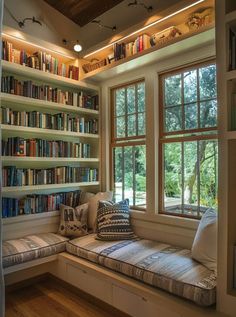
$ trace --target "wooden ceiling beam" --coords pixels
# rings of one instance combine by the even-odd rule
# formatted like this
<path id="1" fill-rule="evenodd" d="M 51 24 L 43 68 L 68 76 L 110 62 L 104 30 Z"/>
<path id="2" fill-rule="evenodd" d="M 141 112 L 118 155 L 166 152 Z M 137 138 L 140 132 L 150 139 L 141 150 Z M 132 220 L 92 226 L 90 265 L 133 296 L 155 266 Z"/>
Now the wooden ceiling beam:
<path id="1" fill-rule="evenodd" d="M 118 4 L 124 0 L 101 0 L 97 1 L 91 0 L 44 0 L 44 1 L 81 27 L 85 26 L 87 24 L 93 20 L 107 11 L 111 9 Z"/>

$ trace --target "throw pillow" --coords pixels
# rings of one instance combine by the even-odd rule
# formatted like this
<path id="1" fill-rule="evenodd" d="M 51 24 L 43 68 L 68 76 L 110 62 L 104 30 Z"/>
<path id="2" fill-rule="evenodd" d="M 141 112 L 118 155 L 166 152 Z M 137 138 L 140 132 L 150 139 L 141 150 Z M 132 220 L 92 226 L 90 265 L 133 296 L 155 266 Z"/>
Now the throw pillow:
<path id="1" fill-rule="evenodd" d="M 208 209 L 203 215 L 197 230 L 193 244 L 192 249 L 192 257 L 199 262 L 211 270 L 216 271 L 217 269 L 217 213 L 212 209 Z"/>
<path id="2" fill-rule="evenodd" d="M 58 233 L 62 235 L 62 236 L 73 237 L 79 237 L 88 234 L 87 217 L 88 219 L 88 204 L 84 204 L 79 206 L 75 208 L 61 204 L 60 207 L 61 217 L 60 222 L 59 229 Z"/>
<path id="3" fill-rule="evenodd" d="M 91 198 L 95 196 L 95 194 L 90 192 L 81 191 L 80 196 L 80 205 L 86 203 L 88 203 Z"/>
<path id="4" fill-rule="evenodd" d="M 111 200 L 113 195 L 114 194 L 110 191 L 106 192 L 100 192 L 95 195 L 89 199 L 88 203 L 89 203 L 88 221 L 88 225 L 89 229 L 93 229 L 94 232 L 96 228 L 96 220 L 97 216 L 98 204 L 100 200 Z"/>
<path id="5" fill-rule="evenodd" d="M 127 199 L 116 204 L 112 202 L 106 201 L 100 201 L 97 216 L 97 239 L 102 240 L 118 240 L 131 239 L 135 237 L 134 233 L 131 226 L 130 215 L 129 204 L 129 200 Z"/>

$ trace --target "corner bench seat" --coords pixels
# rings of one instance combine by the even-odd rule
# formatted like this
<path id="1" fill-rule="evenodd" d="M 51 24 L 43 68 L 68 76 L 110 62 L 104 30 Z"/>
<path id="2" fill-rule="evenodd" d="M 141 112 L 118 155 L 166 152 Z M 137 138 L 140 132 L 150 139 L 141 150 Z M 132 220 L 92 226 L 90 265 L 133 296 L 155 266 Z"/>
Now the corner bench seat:
<path id="1" fill-rule="evenodd" d="M 43 233 L 41 234 L 33 235 L 25 236 L 25 237 L 12 240 L 8 240 L 3 242 L 3 267 L 6 268 L 15 265 L 27 262 L 33 260 L 49 256 L 60 253 L 65 251 L 66 247 L 66 243 L 69 239 L 54 233 Z"/>
<path id="2" fill-rule="evenodd" d="M 89 235 L 71 240 L 66 243 L 66 252 L 88 260 L 138 280 L 155 287 L 160 288 L 170 293 L 192 301 L 201 306 L 209 306 L 215 303 L 216 299 L 216 274 L 191 258 L 191 251 L 189 250 L 154 241 L 137 238 L 132 240 L 112 241 L 101 241 L 95 239 L 96 234 Z"/>

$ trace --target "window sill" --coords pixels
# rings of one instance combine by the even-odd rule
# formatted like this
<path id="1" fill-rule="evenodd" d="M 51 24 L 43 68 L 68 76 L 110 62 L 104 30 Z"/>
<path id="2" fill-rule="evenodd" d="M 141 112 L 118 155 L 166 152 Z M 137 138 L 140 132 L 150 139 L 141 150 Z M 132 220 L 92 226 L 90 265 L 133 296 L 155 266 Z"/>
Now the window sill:
<path id="1" fill-rule="evenodd" d="M 197 228 L 200 220 L 196 219 L 183 218 L 179 217 L 170 215 L 158 214 L 150 214 L 145 211 L 133 210 L 131 210 L 131 215 L 132 219 L 137 220 L 139 220 L 147 223 L 160 224 L 167 225 L 173 227 L 183 228 L 195 231 Z"/>

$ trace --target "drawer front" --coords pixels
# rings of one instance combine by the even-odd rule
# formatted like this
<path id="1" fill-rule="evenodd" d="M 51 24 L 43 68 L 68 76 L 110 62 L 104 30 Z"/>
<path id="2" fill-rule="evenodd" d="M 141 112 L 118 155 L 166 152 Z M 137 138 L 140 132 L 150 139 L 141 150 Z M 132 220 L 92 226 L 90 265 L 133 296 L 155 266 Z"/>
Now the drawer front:
<path id="1" fill-rule="evenodd" d="M 120 287 L 113 285 L 113 306 L 122 311 L 134 317 L 182 317 L 179 314 L 170 310 L 160 306 L 160 304 L 155 303 L 146 298 L 128 291 Z"/>
<path id="2" fill-rule="evenodd" d="M 89 294 L 98 298 L 107 303 L 111 304 L 112 302 L 112 286 L 110 283 L 103 280 L 93 275 L 85 269 L 79 268 L 74 266 L 70 264 L 67 264 L 67 282 L 78 288 Z"/>

